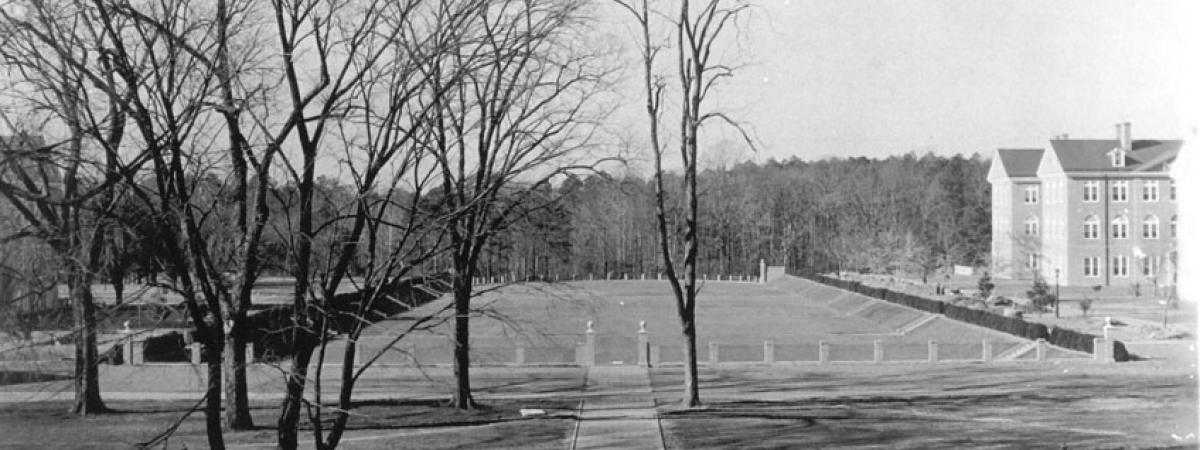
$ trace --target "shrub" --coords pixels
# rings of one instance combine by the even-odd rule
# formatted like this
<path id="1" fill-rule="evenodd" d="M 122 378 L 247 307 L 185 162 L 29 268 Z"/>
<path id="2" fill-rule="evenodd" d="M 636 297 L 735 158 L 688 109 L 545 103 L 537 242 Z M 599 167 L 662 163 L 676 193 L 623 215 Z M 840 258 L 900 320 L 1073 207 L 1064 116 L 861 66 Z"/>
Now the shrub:
<path id="1" fill-rule="evenodd" d="M 995 285 L 993 282 L 989 272 L 985 271 L 978 281 L 977 285 L 981 298 L 985 299 L 990 298 L 991 294 L 994 289 Z"/>
<path id="2" fill-rule="evenodd" d="M 144 341 L 143 354 L 143 360 L 147 362 L 186 362 L 190 361 L 183 334 L 178 332 L 171 332 L 158 336 L 153 336 L 148 338 Z"/>
<path id="3" fill-rule="evenodd" d="M 1027 295 L 1033 304 L 1038 307 L 1039 312 L 1054 304 L 1056 298 L 1053 294 L 1049 292 L 1049 287 L 1042 277 L 1036 277 L 1030 290 L 1027 291 Z"/>
<path id="4" fill-rule="evenodd" d="M 1078 301 L 1078 306 L 1084 318 L 1087 318 L 1088 313 L 1092 305 L 1093 301 L 1091 298 L 1086 297 Z"/>

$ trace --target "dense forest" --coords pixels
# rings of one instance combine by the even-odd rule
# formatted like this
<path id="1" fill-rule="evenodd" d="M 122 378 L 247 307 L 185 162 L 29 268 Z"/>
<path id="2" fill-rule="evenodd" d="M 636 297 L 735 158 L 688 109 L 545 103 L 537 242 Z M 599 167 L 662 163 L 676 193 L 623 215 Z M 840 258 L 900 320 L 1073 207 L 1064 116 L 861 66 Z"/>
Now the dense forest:
<path id="1" fill-rule="evenodd" d="M 850 270 L 926 276 L 952 264 L 979 266 L 987 264 L 990 244 L 990 193 L 985 179 L 988 161 L 980 157 L 918 155 L 910 154 L 882 159 L 863 158 L 771 161 L 762 164 L 746 163 L 703 171 L 699 176 L 701 236 L 699 273 L 712 275 L 756 275 L 759 259 L 805 273 Z M 653 188 L 649 179 L 634 175 L 614 176 L 603 172 L 585 176 L 571 176 L 564 182 L 538 190 L 536 200 L 524 199 L 524 210 L 500 230 L 481 255 L 479 276 L 525 279 L 542 278 L 652 276 L 662 269 L 654 223 Z M 145 213 L 130 202 L 121 212 L 130 228 L 111 234 L 112 245 L 106 245 L 105 278 L 119 286 L 121 279 L 154 277 L 161 270 L 151 227 L 139 228 Z M 271 222 L 261 252 L 265 274 L 288 274 L 294 265 L 286 242 L 294 227 L 285 211 L 296 198 L 294 186 L 284 185 L 271 188 Z M 317 179 L 316 217 L 334 228 L 343 227 L 337 217 L 357 203 L 352 188 L 330 178 Z M 196 181 L 218 204 L 226 187 L 213 176 Z M 448 255 L 438 255 L 426 262 L 425 273 L 443 272 L 452 266 Z M 218 234 L 231 221 L 219 213 L 208 217 L 203 226 Z M 679 205 L 671 205 L 670 218 L 681 229 Z M 680 177 L 668 175 L 667 189 L 680 189 Z M 439 247 L 435 239 L 406 244 Z M 335 239 L 344 232 L 323 233 L 321 240 Z M 232 245 L 219 239 L 208 245 Z M 327 255 L 317 258 L 318 264 L 330 260 Z M 383 202 L 381 195 L 367 203 Z"/>
<path id="2" fill-rule="evenodd" d="M 747 162 L 724 168 L 710 168 L 700 173 L 701 273 L 716 275 L 756 274 L 759 258 L 800 271 L 860 270 L 926 276 L 938 268 L 955 264 L 978 266 L 987 264 L 990 244 L 990 193 L 986 178 L 988 161 L 979 155 L 944 157 L 930 154 L 919 156 L 912 153 L 883 159 L 854 158 L 807 161 L 796 158 L 759 164 Z M 649 179 L 630 175 L 617 177 L 603 173 L 570 179 L 555 188 L 562 201 L 526 215 L 489 248 L 480 269 L 485 275 L 514 274 L 519 277 L 616 276 L 657 273 L 661 263 L 654 230 L 653 189 Z M 667 188 L 680 188 L 680 178 L 668 177 Z"/>

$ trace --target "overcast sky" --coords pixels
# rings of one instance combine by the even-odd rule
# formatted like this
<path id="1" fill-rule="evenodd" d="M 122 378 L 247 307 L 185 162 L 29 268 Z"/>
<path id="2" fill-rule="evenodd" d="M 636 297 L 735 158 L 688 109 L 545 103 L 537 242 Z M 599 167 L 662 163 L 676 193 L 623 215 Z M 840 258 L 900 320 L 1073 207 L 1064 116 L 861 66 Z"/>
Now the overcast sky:
<path id="1" fill-rule="evenodd" d="M 1184 117 L 1185 98 L 1196 99 L 1198 39 L 1191 29 L 1198 25 L 1196 1 L 1069 0 L 973 1 L 947 0 L 761 0 L 736 56 L 744 66 L 720 93 L 719 104 L 753 124 L 764 146 L 756 159 L 799 157 L 809 159 L 830 155 L 879 157 L 912 151 L 942 154 L 988 152 L 998 147 L 1040 147 L 1051 136 L 1066 132 L 1072 137 L 1113 138 L 1113 123 L 1131 121 L 1134 138 L 1179 138 L 1196 123 Z M 632 107 L 628 117 L 641 111 Z"/>

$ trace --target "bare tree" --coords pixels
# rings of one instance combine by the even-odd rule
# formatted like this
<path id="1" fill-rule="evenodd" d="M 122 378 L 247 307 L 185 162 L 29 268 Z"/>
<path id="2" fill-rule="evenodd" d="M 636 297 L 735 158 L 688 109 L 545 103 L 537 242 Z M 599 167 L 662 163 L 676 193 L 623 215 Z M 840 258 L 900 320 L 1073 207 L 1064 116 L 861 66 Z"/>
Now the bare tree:
<path id="1" fill-rule="evenodd" d="M 75 399 L 71 411 L 82 416 L 106 411 L 98 389 L 96 309 L 90 283 L 101 270 L 104 236 L 113 225 L 112 213 L 118 198 L 113 185 L 140 165 L 138 155 L 124 161 L 119 154 L 104 150 L 120 146 L 125 138 L 125 118 L 119 93 L 111 88 L 111 65 L 96 49 L 105 47 L 87 21 L 58 20 L 62 15 L 81 14 L 84 9 L 73 3 L 32 2 L 15 9 L 0 8 L 0 58 L 9 70 L 10 91 L 27 110 L 21 112 L 44 120 L 35 129 L 27 130 L 5 118 L 18 134 L 6 140 L 0 162 L 0 195 L 19 213 L 27 226 L 1 239 L 29 238 L 42 240 L 56 253 L 61 279 L 69 288 L 75 325 Z M 62 136 L 48 143 L 39 135 L 52 133 Z"/>
<path id="2" fill-rule="evenodd" d="M 434 59 L 427 67 L 435 92 L 449 88 L 447 94 L 438 99 L 422 141 L 436 162 L 441 186 L 439 208 L 453 213 L 449 229 L 450 256 L 453 261 L 453 287 L 455 326 L 454 372 L 456 381 L 453 405 L 465 410 L 476 406 L 471 394 L 469 344 L 473 284 L 486 243 L 517 217 L 539 207 L 532 201 L 539 190 L 566 173 L 592 166 L 575 158 L 591 141 L 597 116 L 592 104 L 602 85 L 603 68 L 596 53 L 580 53 L 578 27 L 585 1 L 510 0 L 486 4 L 475 13 L 456 46 L 459 50 Z"/>
<path id="3" fill-rule="evenodd" d="M 696 351 L 696 330 L 695 315 L 697 288 L 697 257 L 699 250 L 699 236 L 697 183 L 699 131 L 704 123 L 713 119 L 722 120 L 736 128 L 749 143 L 749 136 L 741 125 L 722 112 L 706 112 L 703 104 L 719 80 L 733 76 L 732 68 L 712 60 L 714 46 L 719 43 L 722 34 L 748 6 L 745 2 L 713 0 L 703 3 L 697 13 L 687 0 L 679 1 L 677 17 L 674 22 L 680 102 L 680 155 L 683 167 L 684 199 L 685 205 L 683 238 L 682 271 L 677 270 L 672 244 L 676 238 L 671 232 L 666 212 L 666 195 L 663 185 L 663 143 L 660 137 L 659 123 L 663 115 L 662 101 L 667 88 L 665 77 L 656 76 L 654 62 L 662 47 L 651 39 L 652 17 L 659 13 L 651 11 L 646 0 L 639 5 L 621 0 L 613 0 L 634 16 L 641 32 L 641 49 L 651 150 L 655 161 L 655 199 L 660 247 L 666 274 L 675 296 L 677 314 L 680 318 L 684 345 L 684 391 L 683 404 L 688 407 L 700 406 Z"/>

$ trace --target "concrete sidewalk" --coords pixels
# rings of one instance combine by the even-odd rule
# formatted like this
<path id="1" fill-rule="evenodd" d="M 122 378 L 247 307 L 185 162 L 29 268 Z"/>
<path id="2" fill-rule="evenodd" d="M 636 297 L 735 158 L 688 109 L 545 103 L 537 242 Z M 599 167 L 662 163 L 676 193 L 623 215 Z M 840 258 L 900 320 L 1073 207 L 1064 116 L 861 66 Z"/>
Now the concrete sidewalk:
<path id="1" fill-rule="evenodd" d="M 652 396 L 647 369 L 635 367 L 591 367 L 588 373 L 588 383 L 584 393 L 588 396 L 582 402 L 581 413 L 571 445 L 571 449 L 594 449 L 609 448 L 632 449 L 665 449 Z"/>

